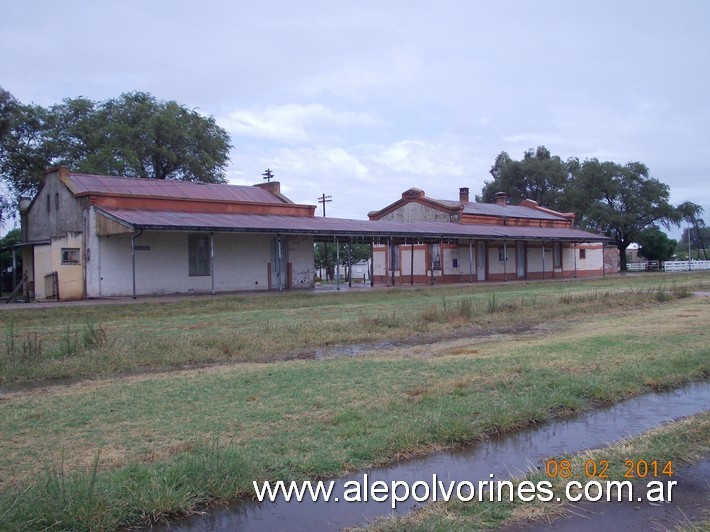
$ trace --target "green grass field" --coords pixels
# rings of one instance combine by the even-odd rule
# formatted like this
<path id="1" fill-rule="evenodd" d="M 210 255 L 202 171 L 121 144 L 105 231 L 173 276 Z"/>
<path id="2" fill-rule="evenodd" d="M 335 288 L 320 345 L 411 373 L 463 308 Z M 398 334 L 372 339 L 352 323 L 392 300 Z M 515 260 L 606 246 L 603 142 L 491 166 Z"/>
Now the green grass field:
<path id="1" fill-rule="evenodd" d="M 457 335 L 486 334 L 526 329 L 555 320 L 593 315 L 614 310 L 633 309 L 695 290 L 710 290 L 710 274 L 651 274 L 568 282 L 546 282 L 371 290 L 346 293 L 299 292 L 191 299 L 157 304 L 77 306 L 0 311 L 0 386 L 15 382 L 68 378 L 107 377 L 131 372 L 201 366 L 225 362 L 263 362 L 310 357 L 317 348 L 406 339 L 413 344 Z"/>
<path id="2" fill-rule="evenodd" d="M 1 313 L 6 331 L 3 382 L 22 381 L 51 383 L 51 377 L 93 377 L 66 385 L 21 389 L 0 396 L 0 529 L 106 529 L 161 520 L 186 513 L 202 504 L 251 496 L 253 480 L 293 480 L 332 476 L 438 449 L 474 442 L 489 433 L 505 431 L 651 390 L 672 387 L 710 375 L 710 355 L 706 327 L 710 320 L 710 299 L 689 297 L 692 290 L 708 290 L 710 275 L 616 277 L 592 281 L 454 287 L 330 294 L 298 293 L 279 295 L 229 297 L 173 303 L 24 310 Z M 408 340 L 401 344 L 364 350 L 360 356 L 321 360 L 297 359 L 298 355 L 316 347 L 374 340 Z M 43 345 L 30 357 L 27 342 Z"/>

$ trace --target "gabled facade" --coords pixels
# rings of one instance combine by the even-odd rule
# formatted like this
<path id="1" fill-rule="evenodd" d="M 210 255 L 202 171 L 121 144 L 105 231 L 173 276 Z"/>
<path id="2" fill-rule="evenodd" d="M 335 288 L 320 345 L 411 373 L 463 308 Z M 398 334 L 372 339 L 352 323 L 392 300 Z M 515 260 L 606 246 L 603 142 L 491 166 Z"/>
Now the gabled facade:
<path id="1" fill-rule="evenodd" d="M 446 222 L 453 226 L 476 228 L 470 238 L 452 238 L 443 231 L 439 241 L 425 242 L 418 240 L 374 247 L 374 280 L 388 284 L 438 282 L 502 281 L 516 279 L 538 279 L 604 275 L 603 238 L 573 229 L 574 214 L 562 213 L 541 207 L 535 201 L 525 200 L 517 205 L 509 205 L 505 193 L 498 193 L 495 203 L 470 202 L 468 188 L 459 189 L 459 201 L 428 198 L 423 190 L 412 188 L 403 193 L 400 199 L 378 211 L 369 212 L 369 219 L 375 221 L 396 221 L 414 224 L 424 222 Z"/>
<path id="2" fill-rule="evenodd" d="M 145 294 L 162 294 L 284 288 L 313 286 L 313 237 L 300 235 L 284 236 L 218 232 L 200 223 L 184 225 L 185 221 L 218 216 L 279 216 L 293 218 L 313 218 L 315 206 L 295 204 L 281 194 L 278 181 L 253 186 L 217 185 L 72 173 L 65 166 L 46 174 L 37 195 L 21 212 L 25 246 L 23 255 L 25 271 L 35 299 L 74 299 Z M 115 213 L 142 214 L 145 224 L 138 227 Z M 164 221 L 167 212 L 178 222 L 173 225 Z"/>

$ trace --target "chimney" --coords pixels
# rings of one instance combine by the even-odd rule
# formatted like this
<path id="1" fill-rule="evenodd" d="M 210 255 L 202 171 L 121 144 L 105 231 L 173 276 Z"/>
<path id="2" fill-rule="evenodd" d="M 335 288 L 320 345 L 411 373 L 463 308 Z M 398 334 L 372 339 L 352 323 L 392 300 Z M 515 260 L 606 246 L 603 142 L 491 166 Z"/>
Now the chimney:
<path id="1" fill-rule="evenodd" d="M 460 188 L 459 189 L 459 201 L 462 202 L 469 202 L 469 188 L 467 187 L 462 187 Z"/>
<path id="2" fill-rule="evenodd" d="M 497 192 L 495 195 L 495 203 L 498 205 L 503 205 L 503 206 L 507 205 L 507 194 L 504 192 Z"/>
<path id="3" fill-rule="evenodd" d="M 21 214 L 25 214 L 27 211 L 31 202 L 31 198 L 27 197 L 20 197 L 19 204 L 19 210 Z"/>

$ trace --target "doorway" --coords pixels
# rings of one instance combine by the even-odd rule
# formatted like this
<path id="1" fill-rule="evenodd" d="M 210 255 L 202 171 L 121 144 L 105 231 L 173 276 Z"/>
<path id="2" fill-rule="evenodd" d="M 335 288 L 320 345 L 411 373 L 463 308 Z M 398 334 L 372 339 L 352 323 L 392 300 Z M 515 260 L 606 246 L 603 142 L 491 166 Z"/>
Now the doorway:
<path id="1" fill-rule="evenodd" d="M 525 255 L 526 251 L 526 246 L 524 242 L 516 242 L 516 277 L 519 279 L 526 279 L 526 270 L 525 265 L 526 259 Z"/>
<path id="2" fill-rule="evenodd" d="M 476 244 L 476 254 L 477 276 L 477 281 L 486 281 L 486 253 L 487 255 L 486 243 L 482 241 L 478 241 Z"/>
<path id="3" fill-rule="evenodd" d="M 288 251 L 287 240 L 284 236 L 271 239 L 271 261 L 270 284 L 269 289 L 282 290 L 288 288 Z"/>

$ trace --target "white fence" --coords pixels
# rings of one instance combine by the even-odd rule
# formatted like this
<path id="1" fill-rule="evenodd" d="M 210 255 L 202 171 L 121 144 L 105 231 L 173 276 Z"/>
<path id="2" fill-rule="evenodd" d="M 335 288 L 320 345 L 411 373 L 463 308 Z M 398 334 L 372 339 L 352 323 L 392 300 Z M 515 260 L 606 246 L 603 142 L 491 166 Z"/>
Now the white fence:
<path id="1" fill-rule="evenodd" d="M 664 262 L 664 270 L 667 272 L 687 271 L 691 270 L 693 271 L 702 270 L 710 270 L 710 261 L 706 261 L 692 260 L 689 265 L 689 261 L 668 261 Z"/>
<path id="2" fill-rule="evenodd" d="M 659 271 L 659 261 L 649 261 L 647 262 L 627 262 L 627 271 Z"/>

